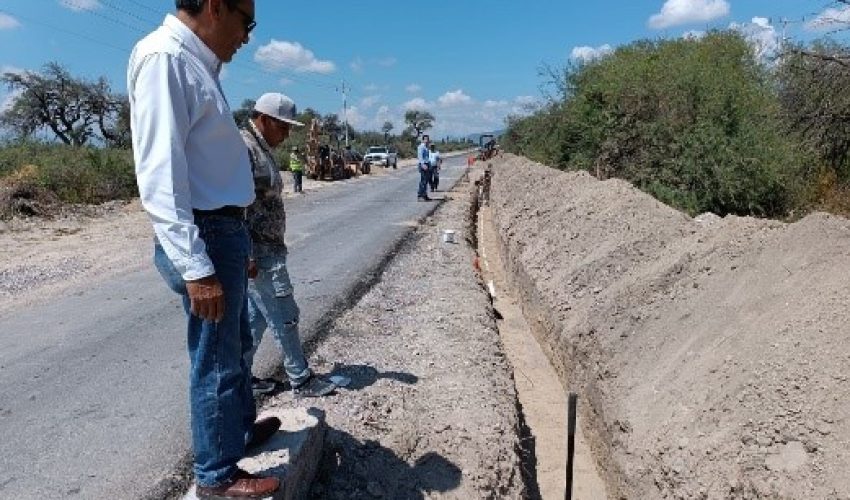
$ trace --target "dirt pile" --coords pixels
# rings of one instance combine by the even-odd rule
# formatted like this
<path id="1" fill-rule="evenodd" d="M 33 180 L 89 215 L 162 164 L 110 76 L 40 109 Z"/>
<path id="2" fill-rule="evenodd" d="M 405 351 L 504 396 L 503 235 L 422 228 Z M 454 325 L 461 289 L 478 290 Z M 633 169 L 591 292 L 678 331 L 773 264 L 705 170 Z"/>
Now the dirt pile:
<path id="1" fill-rule="evenodd" d="M 850 348 L 847 326 L 850 316 L 850 221 L 820 213 L 793 224 L 747 218 L 706 216 L 693 219 L 662 204 L 620 180 L 599 181 L 584 173 L 564 173 L 508 155 L 494 163 L 491 202 L 513 284 L 525 298 L 524 309 L 565 383 L 581 394 L 589 437 L 613 491 L 625 498 L 850 498 L 850 424 L 845 409 L 850 393 Z"/>

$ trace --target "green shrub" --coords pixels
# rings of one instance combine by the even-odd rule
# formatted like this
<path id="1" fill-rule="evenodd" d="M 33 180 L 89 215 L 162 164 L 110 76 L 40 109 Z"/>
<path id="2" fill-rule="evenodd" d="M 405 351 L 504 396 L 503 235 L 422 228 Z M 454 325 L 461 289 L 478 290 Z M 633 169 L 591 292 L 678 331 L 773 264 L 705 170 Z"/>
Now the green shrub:
<path id="1" fill-rule="evenodd" d="M 14 173 L 28 166 L 35 166 L 37 185 L 55 194 L 59 200 L 68 203 L 78 203 L 95 204 L 117 199 L 129 199 L 138 195 L 134 171 L 132 154 L 131 150 L 107 149 L 88 147 L 80 147 L 34 142 L 21 142 L 0 147 L 0 180 L 11 182 L 14 178 Z"/>
<path id="2" fill-rule="evenodd" d="M 735 32 L 713 32 L 698 40 L 687 39 L 637 42 L 620 48 L 609 56 L 588 64 L 566 68 L 557 84 L 562 95 L 533 116 L 510 120 L 504 143 L 507 149 L 561 169 L 585 169 L 601 177 L 624 178 L 667 203 L 693 214 L 709 211 L 719 214 L 783 216 L 794 206 L 801 191 L 796 184 L 806 162 L 797 142 L 784 134 L 778 99 L 768 70 L 757 61 L 748 42 Z"/>

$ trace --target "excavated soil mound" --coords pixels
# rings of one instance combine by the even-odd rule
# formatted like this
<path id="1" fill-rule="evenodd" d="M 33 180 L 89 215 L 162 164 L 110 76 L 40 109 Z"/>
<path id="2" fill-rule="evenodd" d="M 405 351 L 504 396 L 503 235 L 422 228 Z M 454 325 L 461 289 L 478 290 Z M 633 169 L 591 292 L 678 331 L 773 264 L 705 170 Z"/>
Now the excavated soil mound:
<path id="1" fill-rule="evenodd" d="M 579 393 L 587 434 L 613 494 L 629 499 L 706 498 L 850 499 L 850 422 L 846 410 L 850 394 L 850 265 L 850 221 L 818 213 L 792 224 L 750 218 L 705 216 L 692 219 L 619 180 L 599 181 L 585 173 L 565 173 L 507 154 L 493 163 L 491 204 L 513 285 L 524 298 L 524 310 L 565 384 Z"/>

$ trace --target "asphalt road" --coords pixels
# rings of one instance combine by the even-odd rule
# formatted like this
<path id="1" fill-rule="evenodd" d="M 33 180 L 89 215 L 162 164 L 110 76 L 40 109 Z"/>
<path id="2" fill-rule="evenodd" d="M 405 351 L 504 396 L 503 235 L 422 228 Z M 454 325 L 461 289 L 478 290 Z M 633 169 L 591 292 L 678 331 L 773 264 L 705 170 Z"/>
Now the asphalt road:
<path id="1" fill-rule="evenodd" d="M 167 290 L 152 266 L 143 271 L 120 276 L 49 304 L 15 312 L 0 319 L 0 498 L 37 499 L 74 497 L 84 499 L 141 498 L 173 474 L 189 451 L 185 320 L 178 297 Z M 313 336 L 374 280 L 376 272 L 404 237 L 436 204 L 416 202 L 417 169 L 402 168 L 380 176 L 367 176 L 331 185 L 287 201 L 290 270 L 302 312 L 302 332 Z M 257 370 L 267 375 L 278 367 L 277 353 L 269 334 L 258 356 Z M 446 159 L 440 188 L 450 188 L 464 171 L 465 157 Z"/>

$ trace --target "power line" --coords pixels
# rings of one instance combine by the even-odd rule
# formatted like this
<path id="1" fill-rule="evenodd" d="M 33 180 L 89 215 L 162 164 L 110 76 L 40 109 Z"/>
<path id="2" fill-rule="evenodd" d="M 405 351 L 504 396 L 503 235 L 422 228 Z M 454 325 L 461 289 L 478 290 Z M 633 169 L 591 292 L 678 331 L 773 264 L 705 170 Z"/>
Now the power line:
<path id="1" fill-rule="evenodd" d="M 254 66 L 239 62 L 233 62 L 228 65 L 265 77 L 286 78 L 299 83 L 334 92 L 338 92 L 338 86 L 332 83 L 290 73 L 277 73 L 267 70 L 260 65 Z M 39 20 L 13 13 L 5 9 L 0 9 L 0 12 L 19 18 L 33 24 L 42 26 L 54 31 L 64 33 L 87 41 L 94 44 L 114 50 L 126 55 L 131 51 L 131 47 L 122 47 L 100 39 Z M 95 11 L 72 0 L 67 0 L 65 3 L 104 20 L 124 27 L 146 36 L 148 32 L 120 20 Z M 117 12 L 141 22 L 151 24 L 154 29 L 159 25 L 148 19 L 137 16 L 126 10 L 116 6 L 110 0 L 100 0 L 103 4 Z M 153 9 L 135 1 L 129 0 L 135 5 L 154 11 Z M 349 92 L 352 88 L 346 84 Z"/>
<path id="2" fill-rule="evenodd" d="M 137 6 L 156 14 L 163 14 L 163 10 L 158 10 L 151 7 L 146 4 L 140 2 L 136 0 L 125 0 Z"/>
<path id="3" fill-rule="evenodd" d="M 132 30 L 142 34 L 148 34 L 137 26 L 133 26 L 124 22 L 124 21 L 116 19 L 101 13 L 88 6 L 77 3 L 72 0 L 64 0 L 64 4 L 77 8 L 79 10 L 100 18 Z"/>
<path id="4" fill-rule="evenodd" d="M 24 20 L 28 22 L 46 27 L 52 30 L 62 32 L 88 41 L 99 45 L 119 51 L 125 54 L 129 53 L 130 49 L 125 47 L 119 47 L 110 43 L 82 34 L 35 19 L 30 18 L 18 14 L 14 14 L 4 9 L 0 9 L 0 13 L 4 13 Z"/>
<path id="5" fill-rule="evenodd" d="M 112 9 L 136 20 L 148 24 L 156 25 L 159 23 L 157 21 L 153 21 L 149 19 L 139 16 L 132 12 L 116 6 L 109 1 L 105 0 L 98 0 L 103 4 Z"/>

